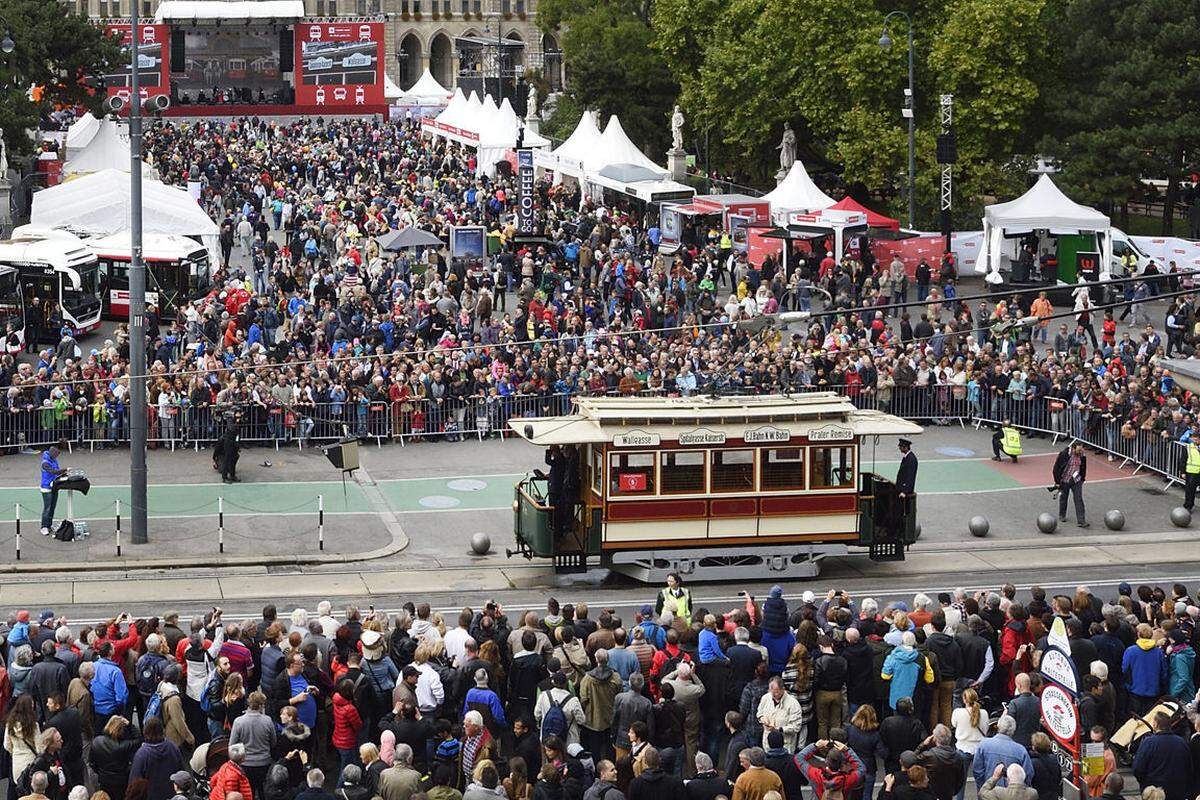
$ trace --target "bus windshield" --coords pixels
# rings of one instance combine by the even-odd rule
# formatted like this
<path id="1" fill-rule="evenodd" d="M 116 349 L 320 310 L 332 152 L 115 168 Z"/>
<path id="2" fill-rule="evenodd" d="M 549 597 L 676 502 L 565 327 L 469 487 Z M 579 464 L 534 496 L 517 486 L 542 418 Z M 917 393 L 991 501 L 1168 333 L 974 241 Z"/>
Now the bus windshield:
<path id="1" fill-rule="evenodd" d="M 7 331 L 10 324 L 15 331 L 23 328 L 23 301 L 18 273 L 14 272 L 0 272 L 0 330 Z"/>
<path id="2" fill-rule="evenodd" d="M 80 270 L 80 290 L 71 289 L 70 281 L 64 280 L 62 284 L 64 304 L 69 308 L 83 308 L 87 306 L 89 300 L 94 302 L 98 295 L 98 282 L 99 266 L 96 262 Z"/>

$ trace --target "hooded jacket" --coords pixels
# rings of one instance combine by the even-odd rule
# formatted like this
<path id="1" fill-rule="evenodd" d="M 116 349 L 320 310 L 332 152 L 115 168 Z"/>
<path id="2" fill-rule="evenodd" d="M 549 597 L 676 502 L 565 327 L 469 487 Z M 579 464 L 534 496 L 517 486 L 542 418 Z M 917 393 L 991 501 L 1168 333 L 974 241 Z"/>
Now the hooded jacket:
<path id="1" fill-rule="evenodd" d="M 1122 659 L 1122 673 L 1125 678 L 1125 685 L 1129 692 L 1140 697 L 1156 698 L 1160 696 L 1167 685 L 1168 673 L 1168 665 L 1166 657 L 1161 648 L 1157 647 L 1153 639 L 1138 638 L 1134 644 L 1126 649 Z"/>
<path id="2" fill-rule="evenodd" d="M 846 747 L 843 751 L 849 769 L 835 772 L 825 767 L 815 766 L 812 761 L 815 754 L 816 744 L 809 744 L 795 756 L 797 765 L 807 777 L 818 800 L 829 790 L 839 791 L 842 797 L 848 796 L 850 791 L 861 786 L 865 775 L 864 765 L 852 749 Z"/>
<path id="3" fill-rule="evenodd" d="M 583 726 L 593 731 L 608 731 L 613 720 L 615 698 L 622 690 L 621 678 L 608 666 L 597 666 L 586 673 L 578 688 L 579 699 L 584 709 L 586 718 Z"/>
<path id="4" fill-rule="evenodd" d="M 934 680 L 933 670 L 928 663 L 915 648 L 901 646 L 893 650 L 886 658 L 881 673 L 882 678 L 890 682 L 888 700 L 889 707 L 895 709 L 897 701 L 905 697 L 912 697 L 919 680 L 931 684 Z"/>
<path id="5" fill-rule="evenodd" d="M 148 800 L 166 800 L 174 795 L 173 785 L 169 776 L 183 768 L 184 764 L 179 748 L 169 740 L 158 742 L 143 742 L 133 759 L 129 774 L 129 782 L 141 778 L 145 778 L 149 781 Z M 219 796 L 223 800 L 225 793 Z"/>
<path id="6" fill-rule="evenodd" d="M 788 610 L 787 602 L 783 599 L 781 586 L 774 586 L 771 591 L 763 606 L 763 620 L 762 627 L 765 634 L 772 634 L 776 636 L 782 636 L 787 632 L 788 628 L 787 624 Z"/>
<path id="7" fill-rule="evenodd" d="M 1190 645 L 1185 643 L 1172 645 L 1168 652 L 1169 658 L 1169 692 L 1171 696 L 1183 704 L 1192 702 L 1196 693 L 1196 687 L 1194 676 L 1196 653 Z"/>
<path id="8" fill-rule="evenodd" d="M 195 743 L 193 735 L 188 727 L 178 686 L 165 681 L 159 684 L 158 690 L 161 700 L 161 716 L 164 726 L 164 732 L 167 738 L 179 747 L 186 745 L 191 748 Z"/>

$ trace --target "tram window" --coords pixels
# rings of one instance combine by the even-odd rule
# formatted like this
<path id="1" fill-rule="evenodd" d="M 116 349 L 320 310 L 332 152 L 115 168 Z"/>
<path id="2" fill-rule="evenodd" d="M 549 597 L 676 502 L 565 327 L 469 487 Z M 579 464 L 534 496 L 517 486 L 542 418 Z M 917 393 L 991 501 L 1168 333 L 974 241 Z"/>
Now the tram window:
<path id="1" fill-rule="evenodd" d="M 746 450 L 735 450 L 713 451 L 712 456 L 711 479 L 711 492 L 737 492 L 754 491 L 754 450 Z"/>
<path id="2" fill-rule="evenodd" d="M 802 448 L 765 449 L 762 454 L 760 484 L 762 490 L 805 490 L 804 452 Z"/>
<path id="3" fill-rule="evenodd" d="M 854 486 L 852 447 L 812 447 L 811 454 L 810 489 L 843 488 Z"/>
<path id="4" fill-rule="evenodd" d="M 603 491 L 603 456 L 600 448 L 594 448 L 591 450 L 592 456 L 592 476 L 591 474 L 592 488 L 596 495 L 602 495 Z"/>
<path id="5" fill-rule="evenodd" d="M 612 453 L 610 457 L 610 496 L 646 495 L 655 493 L 655 453 Z"/>
<path id="6" fill-rule="evenodd" d="M 702 493 L 705 489 L 705 452 L 664 451 L 660 456 L 661 490 L 662 494 L 673 493 Z"/>

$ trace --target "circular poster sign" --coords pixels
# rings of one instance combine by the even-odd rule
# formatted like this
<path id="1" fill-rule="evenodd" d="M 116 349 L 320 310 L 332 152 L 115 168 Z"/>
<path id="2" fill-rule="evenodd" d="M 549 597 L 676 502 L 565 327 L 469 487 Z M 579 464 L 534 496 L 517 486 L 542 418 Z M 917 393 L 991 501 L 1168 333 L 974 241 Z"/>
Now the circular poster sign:
<path id="1" fill-rule="evenodd" d="M 1066 691 L 1056 685 L 1048 684 L 1044 689 L 1041 696 L 1041 714 L 1044 725 L 1055 738 L 1067 745 L 1074 746 L 1074 740 L 1079 728 L 1078 712 L 1073 699 Z"/>
<path id="2" fill-rule="evenodd" d="M 1054 647 L 1049 647 L 1043 654 L 1039 665 L 1042 675 L 1051 680 L 1074 695 L 1078 693 L 1078 680 L 1074 663 L 1066 653 Z"/>

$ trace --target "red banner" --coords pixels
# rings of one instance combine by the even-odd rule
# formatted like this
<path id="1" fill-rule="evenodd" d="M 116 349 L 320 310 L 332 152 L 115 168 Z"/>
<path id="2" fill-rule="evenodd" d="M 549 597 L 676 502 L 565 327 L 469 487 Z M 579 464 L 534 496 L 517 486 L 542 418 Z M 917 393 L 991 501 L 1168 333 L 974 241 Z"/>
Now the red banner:
<path id="1" fill-rule="evenodd" d="M 138 48 L 140 93 L 143 98 L 170 94 L 170 67 L 169 60 L 170 30 L 167 24 L 139 24 Z M 127 49 L 124 60 L 116 72 L 105 75 L 108 96 L 118 95 L 128 99 L 130 93 L 131 71 L 130 58 Z M 105 25 L 106 32 L 120 35 L 122 45 L 128 47 L 131 40 L 131 26 L 127 23 Z"/>
<path id="2" fill-rule="evenodd" d="M 618 476 L 618 485 L 619 491 L 626 492 L 638 492 L 645 491 L 647 487 L 647 475 L 644 473 L 623 473 Z"/>
<path id="3" fill-rule="evenodd" d="M 326 106 L 380 106 L 385 104 L 383 80 L 384 26 L 382 22 L 352 22 L 348 23 L 304 23 L 295 25 L 295 92 L 297 105 Z"/>

